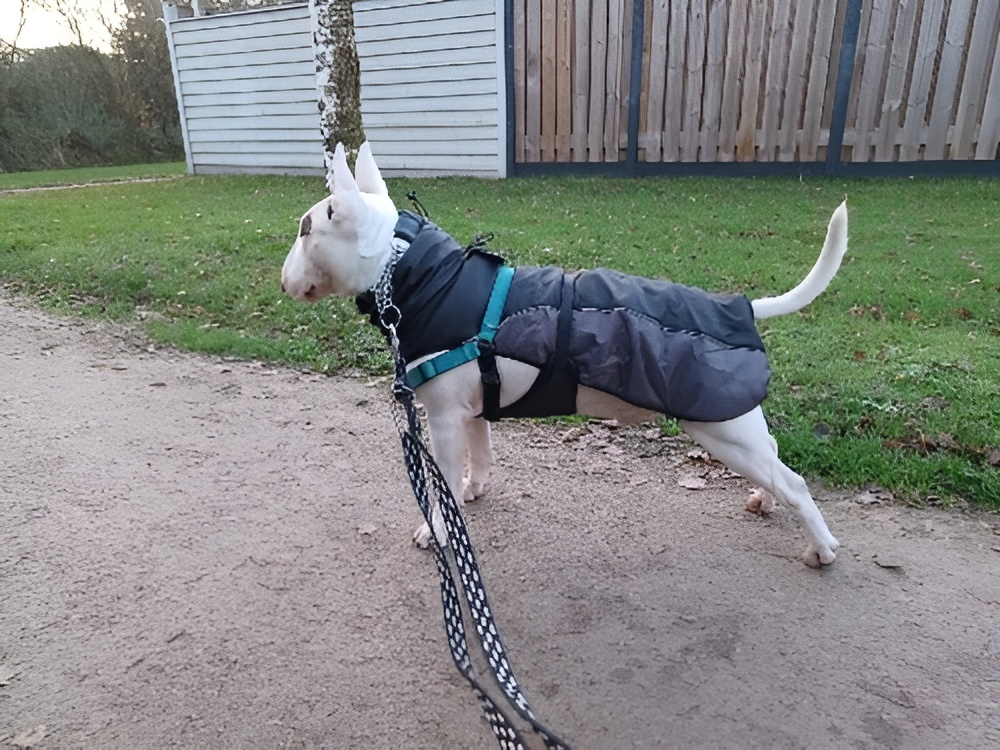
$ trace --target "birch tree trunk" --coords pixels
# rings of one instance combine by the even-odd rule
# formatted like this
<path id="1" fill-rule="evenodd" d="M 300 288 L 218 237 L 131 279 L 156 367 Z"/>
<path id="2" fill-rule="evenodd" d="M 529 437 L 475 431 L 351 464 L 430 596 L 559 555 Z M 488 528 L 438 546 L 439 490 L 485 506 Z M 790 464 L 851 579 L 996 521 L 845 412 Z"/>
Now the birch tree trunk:
<path id="1" fill-rule="evenodd" d="M 318 83 L 321 93 L 319 104 L 321 119 L 321 129 L 325 144 L 325 158 L 328 188 L 332 189 L 332 157 L 338 142 L 342 142 L 352 168 L 359 149 L 365 138 L 360 109 L 360 71 L 355 39 L 352 0 L 313 0 L 313 21 Z"/>

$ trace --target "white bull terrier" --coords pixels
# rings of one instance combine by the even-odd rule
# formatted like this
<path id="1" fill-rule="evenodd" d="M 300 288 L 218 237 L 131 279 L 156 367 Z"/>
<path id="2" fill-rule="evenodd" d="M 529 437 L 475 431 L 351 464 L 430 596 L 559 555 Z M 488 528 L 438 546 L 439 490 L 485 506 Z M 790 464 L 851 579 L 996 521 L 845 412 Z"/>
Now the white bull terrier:
<path id="1" fill-rule="evenodd" d="M 464 252 L 438 228 L 408 212 L 397 212 L 367 143 L 361 147 L 353 176 L 339 145 L 333 160 L 332 195 L 307 211 L 282 269 L 282 289 L 295 299 L 314 302 L 328 295 L 364 295 L 384 278 L 392 280 L 393 300 L 402 310 L 398 331 L 404 357 L 409 341 L 424 340 L 439 329 L 455 329 L 456 342 L 410 346 L 408 376 L 427 412 L 433 454 L 456 498 L 470 500 L 483 494 L 493 459 L 487 417 L 519 415 L 518 404 L 531 401 L 536 381 L 551 380 L 540 401 L 561 401 L 569 407 L 546 413 L 580 413 L 630 424 L 666 413 L 676 417 L 684 431 L 723 464 L 760 487 L 747 502 L 748 511 L 767 513 L 776 500 L 793 508 L 804 524 L 809 542 L 803 562 L 817 568 L 834 562 L 839 545 L 814 502 L 804 480 L 781 461 L 760 407 L 770 372 L 752 320 L 791 313 L 812 302 L 835 276 L 847 247 L 847 202 L 834 211 L 819 259 L 803 281 L 784 295 L 747 301 L 742 295 L 715 296 L 687 287 L 631 277 L 604 270 L 567 275 L 557 269 L 520 268 L 506 274 L 510 289 L 499 291 L 503 259 L 473 250 Z M 442 312 L 450 283 L 469 267 L 472 285 L 457 283 L 453 296 L 477 298 L 478 310 L 468 313 Z M 424 523 L 413 536 L 419 546 L 427 546 L 432 531 Z M 445 282 L 432 279 L 437 264 L 448 268 Z M 524 344 L 534 330 L 541 331 L 541 344 Z M 408 309 L 396 296 L 402 295 L 418 300 Z M 563 376 L 549 366 L 552 358 L 560 360 Z M 435 533 L 442 539 L 438 512 L 434 517 Z"/>

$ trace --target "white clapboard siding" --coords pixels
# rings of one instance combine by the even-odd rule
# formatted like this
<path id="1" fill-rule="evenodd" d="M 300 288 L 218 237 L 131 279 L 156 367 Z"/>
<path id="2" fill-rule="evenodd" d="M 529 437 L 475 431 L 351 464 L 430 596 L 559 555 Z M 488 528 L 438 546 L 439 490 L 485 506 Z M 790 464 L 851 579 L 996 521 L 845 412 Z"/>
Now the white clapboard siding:
<path id="1" fill-rule="evenodd" d="M 496 177 L 505 173 L 503 66 L 498 64 L 498 29 L 502 29 L 502 14 L 497 14 L 498 0 L 361 0 L 354 5 L 357 46 L 361 64 L 362 116 L 368 138 L 384 174 L 413 176 L 463 174 Z M 194 173 L 259 173 L 324 174 L 310 3 L 304 2 L 250 11 L 170 20 L 168 33 L 190 172 Z"/>
<path id="2" fill-rule="evenodd" d="M 236 173 L 279 173 L 321 176 L 325 173 L 309 3 L 304 2 L 251 11 L 175 19 L 167 25 L 185 138 L 189 172 L 197 174 Z"/>
<path id="3" fill-rule="evenodd" d="M 375 157 L 385 175 L 426 176 L 456 174 L 496 177 L 505 174 L 501 123 L 505 123 L 503 67 L 498 65 L 498 22 L 502 28 L 502 14 L 497 14 L 498 0 L 358 0 L 354 5 L 356 37 L 361 68 L 363 123 Z"/>

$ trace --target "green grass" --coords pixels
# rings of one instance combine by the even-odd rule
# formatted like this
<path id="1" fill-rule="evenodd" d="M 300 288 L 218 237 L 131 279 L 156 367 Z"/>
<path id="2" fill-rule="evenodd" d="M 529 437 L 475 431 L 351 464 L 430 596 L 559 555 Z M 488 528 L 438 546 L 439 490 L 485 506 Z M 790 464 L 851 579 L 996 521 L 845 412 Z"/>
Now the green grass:
<path id="1" fill-rule="evenodd" d="M 915 180 L 649 179 L 637 181 L 576 178 L 487 181 L 456 179 L 390 181 L 390 190 L 401 208 L 413 188 L 436 221 L 463 242 L 481 230 L 495 233 L 493 245 L 515 263 L 556 264 L 572 269 L 602 265 L 754 297 L 783 292 L 800 281 L 816 259 L 830 214 L 846 193 L 851 210 L 850 249 L 843 268 L 827 292 L 805 311 L 760 324 L 775 371 L 766 408 L 784 457 L 799 470 L 840 485 L 880 484 L 909 502 L 962 500 L 1000 509 L 1000 471 L 990 465 L 990 453 L 1000 450 L 1000 276 L 996 238 L 1000 229 L 1000 180 Z M 326 372 L 387 372 L 389 362 L 382 340 L 347 300 L 328 300 L 311 307 L 282 296 L 278 273 L 303 211 L 324 195 L 321 179 L 265 177 L 187 177 L 172 181 L 0 195 L 0 283 L 57 311 L 129 321 L 142 318 L 150 336 L 186 349 L 277 360 Z"/>
<path id="2" fill-rule="evenodd" d="M 187 170 L 184 161 L 163 163 L 108 167 L 99 167 L 29 172 L 0 173 L 0 191 L 71 185 L 80 185 L 134 179 L 144 179 L 183 176 Z"/>

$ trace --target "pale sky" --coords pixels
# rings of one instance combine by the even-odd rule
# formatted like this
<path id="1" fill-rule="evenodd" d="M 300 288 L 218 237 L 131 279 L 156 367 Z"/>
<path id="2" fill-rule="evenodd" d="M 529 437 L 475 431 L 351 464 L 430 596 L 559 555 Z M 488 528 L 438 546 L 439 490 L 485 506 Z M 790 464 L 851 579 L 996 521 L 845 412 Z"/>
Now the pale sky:
<path id="1" fill-rule="evenodd" d="M 30 6 L 27 12 L 25 25 L 18 39 L 18 48 L 30 49 L 76 43 L 76 37 L 71 33 L 60 15 L 56 13 L 42 11 Z M 4 41 L 12 42 L 17 29 L 20 17 L 21 0 L 0 0 L 0 36 Z M 90 22 L 85 21 L 81 24 L 84 34 L 84 42 L 99 49 L 108 50 L 108 33 L 97 17 Z M 103 9 L 106 15 L 112 15 L 114 6 L 113 0 L 78 0 L 78 4 L 81 8 L 93 11 Z"/>

